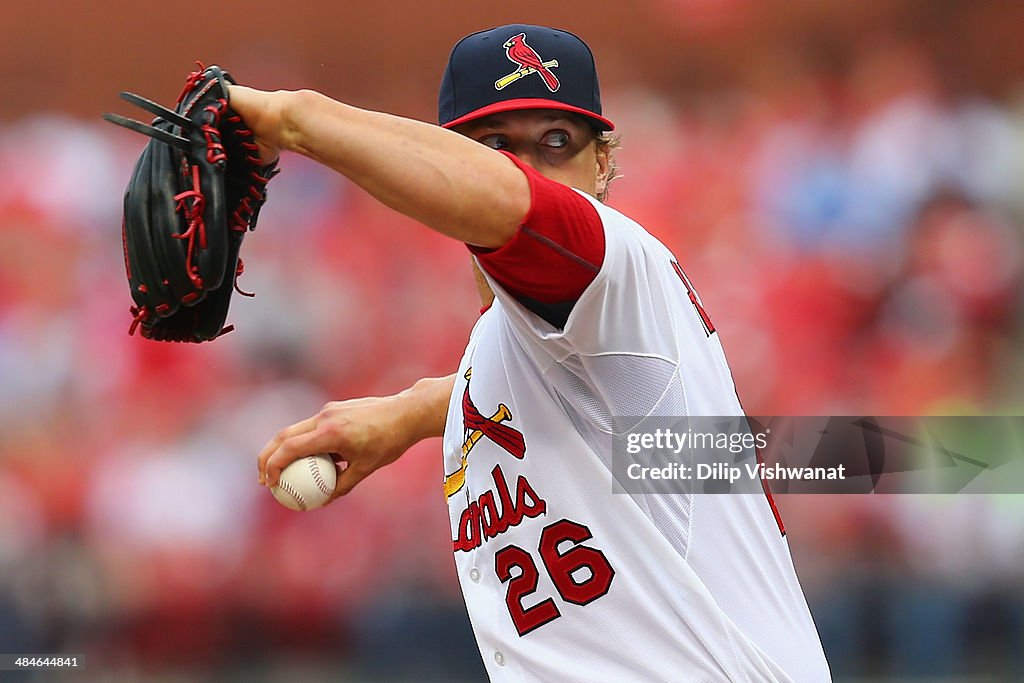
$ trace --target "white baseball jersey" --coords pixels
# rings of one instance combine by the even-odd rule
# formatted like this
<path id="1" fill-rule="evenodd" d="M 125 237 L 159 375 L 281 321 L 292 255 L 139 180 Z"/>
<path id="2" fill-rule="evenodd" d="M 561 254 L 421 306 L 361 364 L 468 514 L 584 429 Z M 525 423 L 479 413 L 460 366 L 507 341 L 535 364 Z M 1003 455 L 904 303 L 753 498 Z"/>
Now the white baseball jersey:
<path id="1" fill-rule="evenodd" d="M 719 339 L 671 252 L 639 225 L 588 196 L 605 228 L 605 254 L 600 269 L 573 307 L 563 329 L 556 328 L 527 309 L 488 275 L 497 300 L 477 321 L 458 371 L 444 437 L 445 479 L 457 569 L 472 625 L 489 675 L 494 681 L 829 681 L 829 669 L 792 564 L 788 545 L 767 495 L 632 495 L 613 492 L 611 466 L 613 415 L 740 415 L 741 409 Z"/>

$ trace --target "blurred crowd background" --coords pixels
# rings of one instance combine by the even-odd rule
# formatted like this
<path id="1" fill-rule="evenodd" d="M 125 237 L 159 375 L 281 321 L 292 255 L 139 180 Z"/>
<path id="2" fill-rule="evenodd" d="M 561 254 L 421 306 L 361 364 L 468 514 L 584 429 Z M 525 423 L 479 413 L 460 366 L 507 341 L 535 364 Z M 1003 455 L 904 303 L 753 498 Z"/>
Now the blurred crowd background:
<path id="1" fill-rule="evenodd" d="M 256 482 L 255 454 L 278 429 L 315 412 L 328 400 L 396 392 L 421 377 L 453 372 L 478 309 L 465 250 L 380 207 L 352 184 L 297 156 L 285 157 L 256 231 L 246 239 L 241 287 L 257 295 L 233 301 L 234 332 L 206 346 L 163 345 L 128 336 L 129 302 L 119 241 L 121 194 L 143 139 L 99 120 L 101 110 L 128 112 L 115 95 L 126 88 L 169 103 L 195 58 L 226 65 L 241 81 L 267 88 L 313 87 L 355 104 L 433 121 L 436 87 L 451 44 L 467 32 L 517 20 L 577 31 L 593 46 L 604 81 L 605 113 L 619 126 L 623 177 L 612 186 L 610 203 L 641 222 L 676 251 L 720 333 L 746 410 L 757 415 L 1019 415 L 1024 405 L 1024 40 L 1024 4 L 1007 1 L 663 0 L 610 4 L 529 2 L 497 12 L 471 3 L 298 3 L 287 8 L 262 1 L 213 10 L 188 0 L 173 19 L 142 16 L 115 3 L 18 3 L 0 30 L 0 275 L 0 653 L 85 653 L 88 669 L 75 680 L 478 680 L 484 676 L 457 588 L 442 491 L 439 441 L 426 442 L 328 509 L 298 515 L 281 508 Z M 780 502 L 795 560 L 837 680 L 1024 680 L 1024 497 L 784 496 Z"/>

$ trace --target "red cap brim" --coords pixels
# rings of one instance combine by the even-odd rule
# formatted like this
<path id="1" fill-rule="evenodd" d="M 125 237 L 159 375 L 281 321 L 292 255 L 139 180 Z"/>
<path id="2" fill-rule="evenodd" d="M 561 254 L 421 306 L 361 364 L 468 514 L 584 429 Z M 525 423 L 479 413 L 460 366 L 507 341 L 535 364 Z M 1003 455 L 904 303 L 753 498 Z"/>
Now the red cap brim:
<path id="1" fill-rule="evenodd" d="M 553 100 L 537 98 L 507 100 L 491 104 L 468 113 L 443 125 L 444 128 L 449 128 L 493 114 L 509 111 L 537 109 L 551 109 L 571 112 L 582 116 L 592 121 L 601 131 L 609 131 L 614 130 L 614 124 L 606 118 L 584 109 Z"/>

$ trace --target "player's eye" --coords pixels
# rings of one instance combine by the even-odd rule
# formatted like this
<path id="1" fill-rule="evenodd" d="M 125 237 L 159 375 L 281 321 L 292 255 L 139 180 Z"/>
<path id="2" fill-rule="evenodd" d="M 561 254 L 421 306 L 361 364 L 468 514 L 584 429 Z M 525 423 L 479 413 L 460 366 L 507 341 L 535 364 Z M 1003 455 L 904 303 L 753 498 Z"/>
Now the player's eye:
<path id="1" fill-rule="evenodd" d="M 569 143 L 570 138 L 567 132 L 559 130 L 560 131 L 552 131 L 546 134 L 541 143 L 548 147 L 559 148 L 566 147 Z"/>
<path id="2" fill-rule="evenodd" d="M 497 134 L 493 134 L 482 137 L 478 140 L 480 143 L 497 150 L 506 149 L 508 146 L 508 141 L 505 136 Z"/>

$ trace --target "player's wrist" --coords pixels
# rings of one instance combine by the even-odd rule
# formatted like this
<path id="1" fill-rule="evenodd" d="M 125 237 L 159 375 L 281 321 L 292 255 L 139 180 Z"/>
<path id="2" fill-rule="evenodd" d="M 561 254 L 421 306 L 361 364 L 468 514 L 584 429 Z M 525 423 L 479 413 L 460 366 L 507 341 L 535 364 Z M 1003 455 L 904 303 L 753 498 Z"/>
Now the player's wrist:
<path id="1" fill-rule="evenodd" d="M 291 91 L 280 90 L 269 94 L 274 98 L 271 107 L 276 117 L 276 141 L 279 149 L 305 154 L 309 148 L 301 121 L 303 112 L 309 111 L 315 104 L 315 100 L 322 96 L 311 90 L 303 90 Z"/>
<path id="2" fill-rule="evenodd" d="M 252 132 L 259 151 L 260 163 L 265 166 L 277 160 L 282 149 L 283 112 L 286 104 L 283 91 L 271 92 L 258 90 L 245 86 L 232 84 L 228 86 L 229 106 L 240 115 Z"/>
<path id="3" fill-rule="evenodd" d="M 394 397 L 401 409 L 404 417 L 403 421 L 407 426 L 410 439 L 410 446 L 424 439 L 443 435 L 446 419 L 448 403 L 454 383 L 454 375 L 440 378 L 422 378 L 407 389 Z"/>

